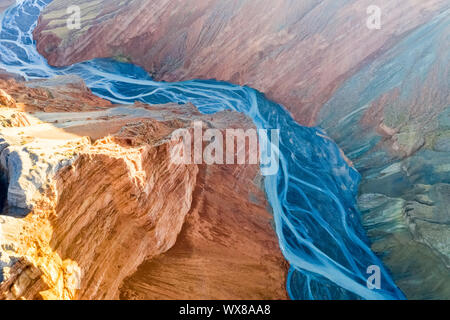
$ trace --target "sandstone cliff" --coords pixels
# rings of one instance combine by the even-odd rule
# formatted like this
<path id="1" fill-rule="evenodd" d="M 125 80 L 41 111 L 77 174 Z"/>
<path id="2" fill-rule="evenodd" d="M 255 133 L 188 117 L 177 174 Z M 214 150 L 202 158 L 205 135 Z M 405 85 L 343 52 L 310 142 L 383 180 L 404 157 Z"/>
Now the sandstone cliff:
<path id="1" fill-rule="evenodd" d="M 450 298 L 449 246 L 450 232 L 449 226 L 449 108 L 450 104 L 449 5 L 446 0 L 382 1 L 376 3 L 382 10 L 381 30 L 366 29 L 366 9 L 374 1 L 356 0 L 342 2 L 331 0 L 303 1 L 226 1 L 130 0 L 124 3 L 108 0 L 93 2 L 79 0 L 73 1 L 81 7 L 82 27 L 79 31 L 61 28 L 66 20 L 65 1 L 55 0 L 45 10 L 34 33 L 38 49 L 53 65 L 61 66 L 97 57 L 113 57 L 141 65 L 157 79 L 174 81 L 196 78 L 214 78 L 251 86 L 263 92 L 270 98 L 286 107 L 301 124 L 321 126 L 340 146 L 362 174 L 360 204 L 365 225 L 373 242 L 373 250 L 383 258 L 401 289 L 411 298 Z"/>
<path id="2" fill-rule="evenodd" d="M 285 278 L 287 266 L 280 252 L 261 184 L 258 165 L 204 167 L 196 165 L 175 164 L 169 159 L 176 142 L 170 136 L 177 128 L 189 128 L 196 119 L 220 130 L 229 126 L 248 128 L 252 123 L 241 115 L 225 112 L 211 116 L 202 116 L 192 104 L 181 108 L 177 105 L 151 107 L 139 104 L 132 106 L 115 106 L 92 95 L 79 79 L 70 76 L 42 81 L 18 83 L 14 80 L 0 80 L 0 188 L 1 202 L 4 206 L 0 218 L 0 299 L 101 299 L 136 298 L 247 298 L 286 299 Z M 227 285 L 222 286 L 224 277 L 228 279 Z"/>

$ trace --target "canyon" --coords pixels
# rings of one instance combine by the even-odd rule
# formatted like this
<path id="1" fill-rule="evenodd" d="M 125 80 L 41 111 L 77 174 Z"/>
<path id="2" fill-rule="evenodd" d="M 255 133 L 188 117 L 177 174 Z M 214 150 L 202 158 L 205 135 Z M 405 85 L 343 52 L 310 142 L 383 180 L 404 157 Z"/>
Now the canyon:
<path id="1" fill-rule="evenodd" d="M 410 299 L 445 299 L 450 297 L 450 169 L 450 45 L 450 7 L 446 0 L 381 1 L 382 23 L 380 31 L 366 28 L 366 8 L 374 3 L 365 0 L 257 1 L 179 0 L 71 1 L 81 9 L 81 29 L 67 29 L 66 1 L 54 0 L 44 9 L 33 33 L 37 49 L 52 66 L 61 67 L 96 58 L 109 58 L 142 66 L 156 80 L 218 79 L 258 89 L 268 98 L 283 105 L 301 125 L 318 126 L 339 145 L 348 162 L 362 174 L 357 203 L 372 249 L 388 268 L 396 284 Z M 0 176 L 13 216 L 33 212 L 24 218 L 1 216 L 5 239 L 1 259 L 7 277 L 0 288 L 6 298 L 118 298 L 129 299 L 188 298 L 288 298 L 284 287 L 288 267 L 279 247 L 258 166 L 188 166 L 170 167 L 167 158 L 170 132 L 201 119 L 218 129 L 237 125 L 252 128 L 251 121 L 241 114 L 229 111 L 208 115 L 199 114 L 192 104 L 152 106 L 136 103 L 131 106 L 117 106 L 93 95 L 79 78 L 62 76 L 50 81 L 15 79 L 3 72 L 1 132 L 11 132 L 1 145 L 3 159 L 27 158 L 25 170 L 10 164 L 5 172 L 18 172 L 7 179 Z M 144 197 L 149 185 L 169 201 L 162 203 L 160 196 Z M 35 141 L 56 135 L 64 139 L 48 145 Z M 86 187 L 97 199 L 85 199 Z M 42 158 L 23 149 L 36 148 Z M 109 266 L 104 271 L 96 268 L 101 262 Z M 88 237 L 87 245 L 79 245 L 80 240 Z M 111 186 L 100 182 L 100 174 Z M 162 178 L 173 182 L 163 185 Z M 109 218 L 97 219 L 99 213 Z"/>
<path id="2" fill-rule="evenodd" d="M 225 2 L 218 0 L 165 0 L 161 1 L 143 0 L 131 0 L 119 2 L 112 0 L 91 1 L 83 0 L 72 1 L 71 5 L 78 5 L 81 10 L 81 29 L 69 30 L 66 26 L 68 16 L 66 3 L 61 0 L 51 2 L 44 11 L 34 32 L 38 50 L 53 66 L 64 66 L 99 57 L 115 57 L 144 67 L 155 80 L 178 81 L 193 79 L 216 79 L 249 86 L 265 93 L 268 98 L 284 105 L 301 124 L 311 125 L 316 123 L 318 112 L 343 82 L 368 62 L 393 47 L 395 43 L 448 7 L 448 0 L 380 1 L 379 5 L 383 13 L 381 30 L 369 30 L 366 26 L 367 14 L 365 9 L 374 4 L 371 0 L 356 0 L 341 2 L 326 0 L 291 1 L 287 0 L 270 1 L 234 0 Z"/>
<path id="3" fill-rule="evenodd" d="M 276 235 L 271 225 L 272 217 L 262 187 L 258 165 L 176 165 L 169 158 L 177 142 L 169 137 L 178 128 L 191 128 L 193 121 L 201 121 L 220 130 L 228 127 L 251 128 L 251 121 L 241 114 L 227 111 L 210 116 L 201 115 L 193 105 L 170 104 L 152 107 L 139 103 L 133 106 L 114 105 L 93 95 L 84 85 L 82 80 L 73 76 L 62 76 L 50 80 L 19 82 L 13 79 L 0 80 L 0 142 L 2 183 L 6 197 L 0 227 L 0 252 L 1 272 L 0 299 L 131 299 L 166 298 L 175 299 L 222 298 L 287 299 L 285 287 L 287 265 L 279 249 Z M 227 280 L 226 286 L 221 283 L 225 276 Z"/>

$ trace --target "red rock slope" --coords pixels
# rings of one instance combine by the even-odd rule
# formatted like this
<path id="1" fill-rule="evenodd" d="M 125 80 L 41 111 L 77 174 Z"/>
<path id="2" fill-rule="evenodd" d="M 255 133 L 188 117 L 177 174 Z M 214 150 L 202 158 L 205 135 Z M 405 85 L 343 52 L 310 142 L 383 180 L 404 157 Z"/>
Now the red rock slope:
<path id="1" fill-rule="evenodd" d="M 132 298 L 184 298 L 287 299 L 285 287 L 287 266 L 278 246 L 278 241 L 271 224 L 272 219 L 264 195 L 258 165 L 205 167 L 194 165 L 177 165 L 169 160 L 175 142 L 170 139 L 172 131 L 180 127 L 190 128 L 192 121 L 201 120 L 220 130 L 229 126 L 248 128 L 252 123 L 241 115 L 229 111 L 212 116 L 201 116 L 194 106 L 165 105 L 155 108 L 143 105 L 127 106 L 114 106 L 94 96 L 75 78 L 71 82 L 64 78 L 21 84 L 13 80 L 0 80 L 0 200 L 7 200 L 0 219 L 0 299 L 105 299 Z"/>
<path id="2" fill-rule="evenodd" d="M 131 0 L 119 2 L 114 0 L 89 1 L 85 0 L 75 0 L 70 3 L 81 7 L 82 24 L 80 30 L 69 30 L 65 27 L 67 2 L 62 0 L 55 0 L 44 10 L 34 34 L 39 52 L 47 58 L 50 64 L 58 66 L 68 65 L 97 57 L 115 57 L 128 60 L 144 67 L 158 80 L 176 81 L 197 78 L 213 78 L 250 86 L 267 94 L 269 98 L 286 106 L 301 124 L 313 124 L 319 109 L 332 95 L 342 82 L 353 74 L 363 65 L 391 47 L 399 39 L 427 21 L 448 4 L 447 0 L 374 1 L 370 0 L 350 0 L 344 4 L 334 0 L 295 1 L 287 0 L 233 0 L 229 1 L 213 0 Z M 367 7 L 375 3 L 382 8 L 382 26 L 380 30 L 370 30 L 366 27 Z"/>

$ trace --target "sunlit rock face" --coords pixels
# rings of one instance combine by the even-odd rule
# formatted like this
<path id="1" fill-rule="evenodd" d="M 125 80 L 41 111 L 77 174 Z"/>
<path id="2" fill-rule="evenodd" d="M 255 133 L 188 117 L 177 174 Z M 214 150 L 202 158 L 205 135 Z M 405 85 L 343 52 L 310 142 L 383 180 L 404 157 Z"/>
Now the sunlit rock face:
<path id="1" fill-rule="evenodd" d="M 192 121 L 201 120 L 209 127 L 221 130 L 230 127 L 251 128 L 251 121 L 243 115 L 233 112 L 222 112 L 211 116 L 201 115 L 193 105 L 171 104 L 151 107 L 143 104 L 124 106 L 114 105 L 93 95 L 78 77 L 58 77 L 54 79 L 18 83 L 14 80 L 0 80 L 0 189 L 4 206 L 0 218 L 0 299 L 65 299 L 172 298 L 224 298 L 287 299 L 285 288 L 287 265 L 280 251 L 262 186 L 258 165 L 209 167 L 192 164 L 176 164 L 170 159 L 177 141 L 170 137 L 179 128 L 191 129 Z M 219 285 L 225 276 L 229 279 L 227 286 Z M 171 283 L 177 290 L 168 289 L 165 283 Z M 171 272 L 175 261 L 178 272 Z M 154 280 L 163 275 L 164 282 Z M 156 269 L 151 274 L 141 271 Z"/>
<path id="2" fill-rule="evenodd" d="M 262 181 L 256 167 L 229 166 L 215 165 L 213 166 L 201 166 L 194 191 L 194 201 L 182 231 L 171 250 L 152 259 L 147 259 L 134 274 L 126 279 L 120 289 L 120 299 L 288 299 L 285 284 L 288 264 L 281 259 L 279 255 L 274 253 L 279 251 L 278 242 L 273 238 L 272 229 L 267 211 L 267 204 L 264 193 L 260 188 Z"/>
<path id="3" fill-rule="evenodd" d="M 449 197 L 449 87 L 449 5 L 447 0 L 385 1 L 376 4 L 382 9 L 381 30 L 369 30 L 366 26 L 366 9 L 373 1 L 358 0 L 342 1 L 221 1 L 133 0 L 123 3 L 107 0 L 93 2 L 78 0 L 72 2 L 81 7 L 82 29 L 74 30 L 65 29 L 67 2 L 55 0 L 46 8 L 34 33 L 39 51 L 54 65 L 60 66 L 97 57 L 114 57 L 142 65 L 158 80 L 181 80 L 195 78 L 214 78 L 249 85 L 267 94 L 269 98 L 285 105 L 300 123 L 320 125 L 336 140 L 363 175 L 359 202 L 365 224 L 373 244 L 371 248 L 382 257 L 401 289 L 411 298 L 449 298 Z M 126 289 L 135 285 L 131 276 L 124 287 L 124 295 L 130 296 Z M 150 263 L 147 267 L 156 270 Z"/>

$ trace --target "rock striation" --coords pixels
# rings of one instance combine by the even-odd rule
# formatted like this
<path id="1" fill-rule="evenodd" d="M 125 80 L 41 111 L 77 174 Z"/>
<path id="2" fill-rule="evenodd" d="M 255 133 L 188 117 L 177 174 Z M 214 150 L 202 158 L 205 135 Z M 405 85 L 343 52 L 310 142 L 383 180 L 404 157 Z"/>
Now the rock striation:
<path id="1" fill-rule="evenodd" d="M 272 218 L 263 192 L 258 165 L 209 167 L 192 164 L 175 164 L 170 157 L 178 142 L 170 137 L 179 128 L 191 129 L 193 120 L 203 120 L 208 126 L 222 130 L 229 126 L 249 128 L 252 123 L 244 116 L 230 112 L 224 112 L 211 116 L 201 115 L 193 105 L 167 105 L 150 107 L 146 105 L 117 106 L 93 96 L 77 78 L 63 77 L 44 81 L 19 83 L 12 79 L 0 81 L 2 101 L 11 103 L 0 107 L 0 164 L 3 209 L 0 218 L 0 299 L 79 299 L 188 298 L 287 299 L 285 287 L 287 266 L 278 246 L 278 241 L 271 224 Z M 226 287 L 219 286 L 225 274 L 230 280 Z M 49 95 L 44 103 L 37 102 L 43 95 Z"/>
<path id="2" fill-rule="evenodd" d="M 250 86 L 264 93 L 271 99 L 286 106 L 291 112 L 296 120 L 303 124 L 313 124 L 321 107 L 345 80 L 419 26 L 427 22 L 449 5 L 447 0 L 383 1 L 377 4 L 382 11 L 382 26 L 380 30 L 371 30 L 365 25 L 368 18 L 367 8 L 375 3 L 370 0 L 353 0 L 340 3 L 333 0 L 293 1 L 288 0 L 274 1 L 234 0 L 225 2 L 218 0 L 164 0 L 160 1 L 144 0 L 131 0 L 124 2 L 109 0 L 94 1 L 76 0 L 70 3 L 81 7 L 81 29 L 67 29 L 67 3 L 62 0 L 54 0 L 45 9 L 34 32 L 38 50 L 53 66 L 64 66 L 98 57 L 115 57 L 144 67 L 156 80 L 177 81 L 193 79 L 217 79 Z"/>
<path id="3" fill-rule="evenodd" d="M 373 242 L 373 250 L 379 254 L 390 268 L 398 285 L 412 299 L 435 299 L 450 298 L 450 251 L 449 204 L 450 196 L 450 151 L 448 147 L 450 116 L 450 56 L 449 52 L 450 16 L 447 11 L 417 29 L 347 80 L 323 107 L 318 118 L 319 123 L 352 160 L 363 177 L 360 189 L 360 206 L 368 233 Z"/>

